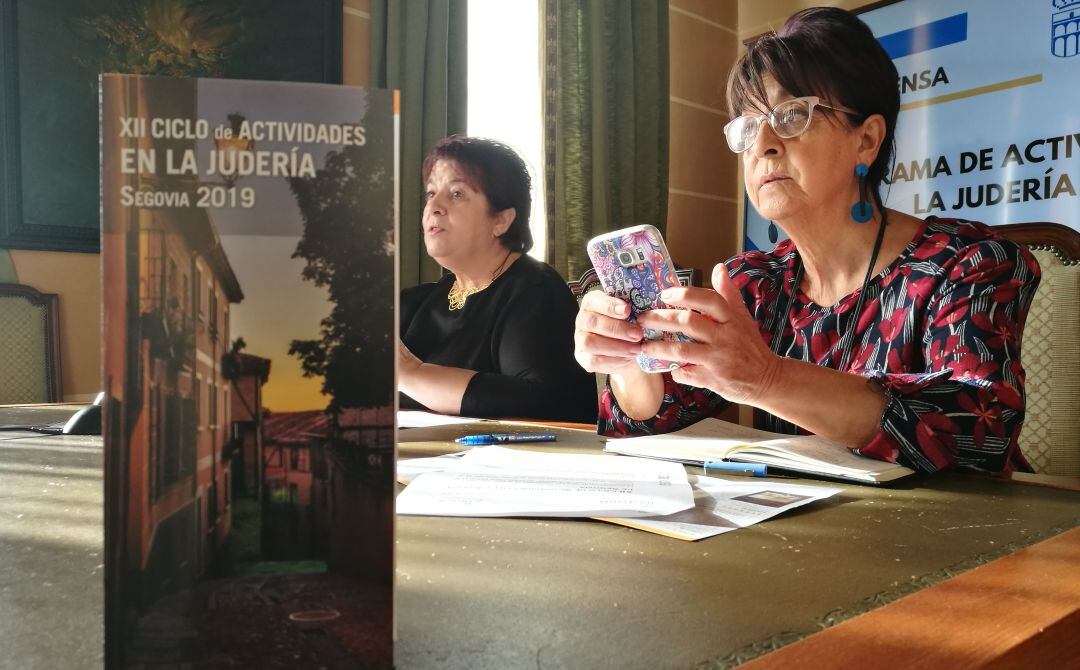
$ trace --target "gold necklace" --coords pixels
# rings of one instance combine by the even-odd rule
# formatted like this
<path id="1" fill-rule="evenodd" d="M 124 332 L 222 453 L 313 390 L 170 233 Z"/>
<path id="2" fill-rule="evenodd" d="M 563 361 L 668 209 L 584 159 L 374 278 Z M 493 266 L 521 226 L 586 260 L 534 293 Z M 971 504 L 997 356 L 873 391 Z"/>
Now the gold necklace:
<path id="1" fill-rule="evenodd" d="M 511 250 L 506 256 L 497 268 L 493 271 L 490 279 L 484 285 L 468 289 L 461 286 L 460 282 L 456 279 L 448 294 L 448 310 L 453 311 L 458 310 L 463 308 L 468 297 L 484 290 L 489 287 L 494 280 L 501 274 L 512 252 Z"/>
<path id="2" fill-rule="evenodd" d="M 448 310 L 453 311 L 463 308 L 468 297 L 485 289 L 490 285 L 490 281 L 486 284 L 482 286 L 469 289 L 462 288 L 456 279 L 448 294 Z"/>

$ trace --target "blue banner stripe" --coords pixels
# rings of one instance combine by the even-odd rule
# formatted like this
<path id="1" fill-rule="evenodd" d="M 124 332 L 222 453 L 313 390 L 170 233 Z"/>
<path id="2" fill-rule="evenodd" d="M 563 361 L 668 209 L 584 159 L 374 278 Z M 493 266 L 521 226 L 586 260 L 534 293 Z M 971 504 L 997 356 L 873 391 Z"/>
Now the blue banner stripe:
<path id="1" fill-rule="evenodd" d="M 880 37 L 878 41 L 892 59 L 895 59 L 967 40 L 967 12 L 957 15 Z"/>

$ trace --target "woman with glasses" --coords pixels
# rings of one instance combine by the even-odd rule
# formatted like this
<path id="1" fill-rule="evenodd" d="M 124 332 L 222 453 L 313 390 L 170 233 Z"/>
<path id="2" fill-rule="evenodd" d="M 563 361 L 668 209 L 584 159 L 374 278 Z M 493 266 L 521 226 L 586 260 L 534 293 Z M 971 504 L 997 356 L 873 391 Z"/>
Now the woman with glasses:
<path id="1" fill-rule="evenodd" d="M 1038 265 L 1028 252 L 979 223 L 930 217 L 922 220 L 884 207 L 880 189 L 892 163 L 899 99 L 896 68 L 866 25 L 847 11 L 818 7 L 794 14 L 780 30 L 751 44 L 728 78 L 728 98 L 733 120 L 724 128 L 729 147 L 741 156 L 748 196 L 762 216 L 779 224 L 791 236 L 771 251 L 743 253 L 714 268 L 712 289 L 668 288 L 662 297 L 674 309 L 643 313 L 635 325 L 626 321 L 627 305 L 612 297 L 593 292 L 585 297 L 577 320 L 576 357 L 585 369 L 609 373 L 609 383 L 601 399 L 599 430 L 611 436 L 670 432 L 718 413 L 729 400 L 754 406 L 756 427 L 777 432 L 818 434 L 861 454 L 930 472 L 956 466 L 994 472 L 1030 469 L 1016 442 L 1024 415 L 1024 373 L 1019 357 L 1025 315 L 1039 280 Z M 684 366 L 660 376 L 638 370 L 634 357 L 640 350 L 652 357 L 684 362 Z M 695 343 L 642 341 L 642 327 L 686 333 Z"/>

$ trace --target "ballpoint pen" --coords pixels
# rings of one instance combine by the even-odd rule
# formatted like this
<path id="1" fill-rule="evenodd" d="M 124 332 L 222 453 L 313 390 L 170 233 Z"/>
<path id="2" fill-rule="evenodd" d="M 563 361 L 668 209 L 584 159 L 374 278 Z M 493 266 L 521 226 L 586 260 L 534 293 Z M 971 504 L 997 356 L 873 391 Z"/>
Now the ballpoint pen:
<path id="1" fill-rule="evenodd" d="M 475 435 L 462 437 L 455 440 L 459 444 L 472 446 L 511 443 L 538 442 L 545 442 L 556 441 L 557 438 L 555 434 L 547 433 L 523 433 L 519 434 L 497 434 Z"/>
<path id="2" fill-rule="evenodd" d="M 719 471 L 723 474 L 728 475 L 735 475 L 759 477 L 764 477 L 768 474 L 766 465 L 758 463 L 743 463 L 724 461 L 705 461 L 702 466 L 707 475 L 710 469 Z"/>

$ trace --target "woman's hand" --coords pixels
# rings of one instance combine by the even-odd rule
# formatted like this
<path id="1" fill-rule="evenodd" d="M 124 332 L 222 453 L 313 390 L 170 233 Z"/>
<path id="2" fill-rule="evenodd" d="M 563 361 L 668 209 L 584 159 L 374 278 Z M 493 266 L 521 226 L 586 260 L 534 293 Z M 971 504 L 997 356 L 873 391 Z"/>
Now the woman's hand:
<path id="1" fill-rule="evenodd" d="M 585 370 L 592 372 L 615 374 L 639 369 L 635 358 L 641 349 L 641 342 L 643 335 L 641 327 L 625 321 L 630 312 L 629 305 L 624 301 L 599 291 L 590 291 L 583 296 L 575 323 L 575 358 Z"/>
<path id="2" fill-rule="evenodd" d="M 729 400 L 753 405 L 773 390 L 780 375 L 782 360 L 765 345 L 757 325 L 748 312 L 738 289 L 728 275 L 726 266 L 721 263 L 714 268 L 712 279 L 714 290 L 681 287 L 665 289 L 661 297 L 669 305 L 686 309 L 653 310 L 640 315 L 638 321 L 642 326 L 670 332 L 681 332 L 693 339 L 694 343 L 647 341 L 642 344 L 642 352 L 651 357 L 682 362 L 686 365 L 671 372 L 674 381 L 692 386 L 708 388 Z"/>
<path id="3" fill-rule="evenodd" d="M 592 291 L 583 296 L 575 325 L 575 358 L 582 367 L 588 371 L 608 374 L 613 394 L 624 413 L 632 419 L 643 420 L 654 416 L 661 405 L 663 394 L 663 379 L 661 375 L 645 373 L 640 368 L 635 357 L 642 349 L 643 332 L 641 326 L 629 323 L 626 319 L 631 311 L 627 302 L 598 291 Z"/>

